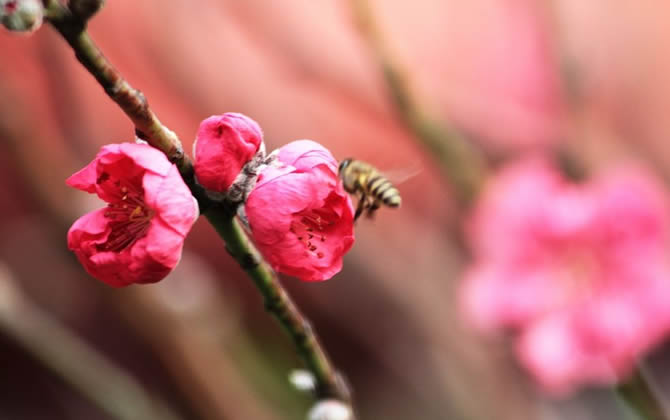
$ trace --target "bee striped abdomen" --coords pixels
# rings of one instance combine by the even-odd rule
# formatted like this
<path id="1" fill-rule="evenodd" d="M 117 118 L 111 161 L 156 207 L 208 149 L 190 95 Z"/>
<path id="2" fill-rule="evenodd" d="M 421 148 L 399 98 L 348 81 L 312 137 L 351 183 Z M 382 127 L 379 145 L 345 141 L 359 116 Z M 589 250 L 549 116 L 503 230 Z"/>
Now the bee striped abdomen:
<path id="1" fill-rule="evenodd" d="M 399 192 L 395 187 L 391 186 L 391 187 L 384 191 L 381 196 L 382 202 L 386 205 L 390 207 L 399 207 L 401 203 L 401 198 Z"/>
<path id="2" fill-rule="evenodd" d="M 377 200 L 383 202 L 386 206 L 393 207 L 398 207 L 401 203 L 399 191 L 383 176 L 376 174 L 369 179 L 366 185 L 368 193 Z"/>

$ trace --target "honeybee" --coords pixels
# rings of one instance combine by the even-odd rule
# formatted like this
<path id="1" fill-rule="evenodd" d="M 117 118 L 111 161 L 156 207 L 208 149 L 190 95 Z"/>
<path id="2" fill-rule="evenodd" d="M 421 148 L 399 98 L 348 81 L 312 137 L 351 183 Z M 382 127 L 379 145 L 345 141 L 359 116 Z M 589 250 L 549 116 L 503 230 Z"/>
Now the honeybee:
<path id="1" fill-rule="evenodd" d="M 375 168 L 371 165 L 365 162 L 351 158 L 348 158 L 340 162 L 338 170 L 339 176 L 343 183 L 344 189 L 349 193 L 353 195 L 358 195 L 358 202 L 354 218 L 355 221 L 364 211 L 368 217 L 372 217 L 375 211 L 383 204 L 389 207 L 394 208 L 399 207 L 402 201 L 399 192 L 386 177 L 385 177 Z"/>

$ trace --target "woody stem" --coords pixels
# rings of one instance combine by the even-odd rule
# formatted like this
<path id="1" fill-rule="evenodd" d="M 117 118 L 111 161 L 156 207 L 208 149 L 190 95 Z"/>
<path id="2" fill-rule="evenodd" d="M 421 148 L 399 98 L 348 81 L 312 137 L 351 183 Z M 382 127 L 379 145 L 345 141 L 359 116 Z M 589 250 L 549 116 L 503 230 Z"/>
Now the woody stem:
<path id="1" fill-rule="evenodd" d="M 146 99 L 142 93 L 131 86 L 108 60 L 89 36 L 86 27 L 87 22 L 83 17 L 76 14 L 56 0 L 46 0 L 46 15 L 49 22 L 63 37 L 73 49 L 78 60 L 95 78 L 109 96 L 133 122 L 138 136 L 166 154 L 168 158 L 178 166 L 182 175 L 192 177 L 192 164 L 188 156 L 184 155 L 181 143 L 175 133 L 164 126 L 150 108 Z"/>
<path id="2" fill-rule="evenodd" d="M 234 210 L 214 203 L 206 197 L 201 187 L 195 182 L 193 165 L 189 157 L 184 154 L 181 142 L 176 134 L 163 125 L 152 110 L 143 94 L 129 84 L 103 54 L 86 31 L 87 20 L 92 14 L 76 14 L 73 4 L 98 2 L 98 9 L 103 0 L 70 0 L 70 9 L 57 0 L 44 0 L 48 22 L 58 31 L 73 49 L 78 60 L 92 74 L 108 95 L 133 122 L 137 136 L 163 152 L 178 167 L 183 178 L 200 204 L 200 208 L 225 242 L 227 248 L 233 257 L 252 279 L 264 298 L 266 309 L 275 316 L 289 334 L 302 358 L 316 379 L 317 396 L 334 398 L 349 402 L 350 398 L 349 390 L 326 355 L 310 324 L 296 306 L 280 283 L 275 273 L 250 242 L 233 217 Z M 91 10 L 96 7 L 81 8 Z"/>

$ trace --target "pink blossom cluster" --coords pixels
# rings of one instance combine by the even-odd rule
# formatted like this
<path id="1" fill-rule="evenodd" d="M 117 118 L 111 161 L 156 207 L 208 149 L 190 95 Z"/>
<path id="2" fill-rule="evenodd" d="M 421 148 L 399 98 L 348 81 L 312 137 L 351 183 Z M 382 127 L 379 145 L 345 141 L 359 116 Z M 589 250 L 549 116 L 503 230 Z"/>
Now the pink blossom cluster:
<path id="1" fill-rule="evenodd" d="M 244 115 L 229 113 L 208 118 L 201 123 L 195 146 L 195 174 L 198 182 L 211 192 L 224 194 L 239 181 L 250 187 L 245 193 L 244 215 L 252 237 L 260 250 L 276 270 L 309 281 L 327 280 L 341 270 L 343 256 L 353 245 L 353 206 L 337 175 L 337 162 L 326 148 L 313 141 L 303 140 L 290 143 L 274 153 L 275 159 L 256 159 L 263 151 L 262 133 L 257 123 Z M 66 181 L 68 185 L 99 196 L 108 206 L 87 214 L 75 222 L 68 232 L 68 246 L 76 255 L 89 274 L 114 287 L 160 281 L 175 268 L 180 259 L 184 241 L 199 213 L 198 205 L 174 164 L 170 163 L 164 154 L 148 145 L 124 143 L 104 146 L 93 161 Z M 245 170 L 252 162 L 255 166 L 252 170 Z"/>
<path id="2" fill-rule="evenodd" d="M 483 330 L 507 329 L 514 332 L 520 361 L 547 391 L 566 393 L 583 384 L 613 384 L 626 376 L 639 358 L 665 338 L 670 330 L 670 272 L 667 261 L 668 249 L 669 208 L 667 197 L 649 174 L 633 166 L 615 169 L 580 185 L 566 181 L 548 162 L 531 160 L 508 166 L 489 184 L 475 210 L 469 232 L 475 262 L 466 274 L 462 297 L 467 317 Z"/>

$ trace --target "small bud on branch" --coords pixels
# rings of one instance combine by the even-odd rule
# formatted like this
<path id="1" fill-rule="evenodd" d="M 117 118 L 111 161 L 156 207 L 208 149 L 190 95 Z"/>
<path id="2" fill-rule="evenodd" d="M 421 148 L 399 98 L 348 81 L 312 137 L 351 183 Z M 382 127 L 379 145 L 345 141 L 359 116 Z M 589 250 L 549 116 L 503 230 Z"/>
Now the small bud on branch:
<path id="1" fill-rule="evenodd" d="M 15 32 L 31 33 L 38 29 L 42 23 L 44 15 L 44 8 L 40 0 L 0 0 L 0 23 L 9 30 Z"/>

